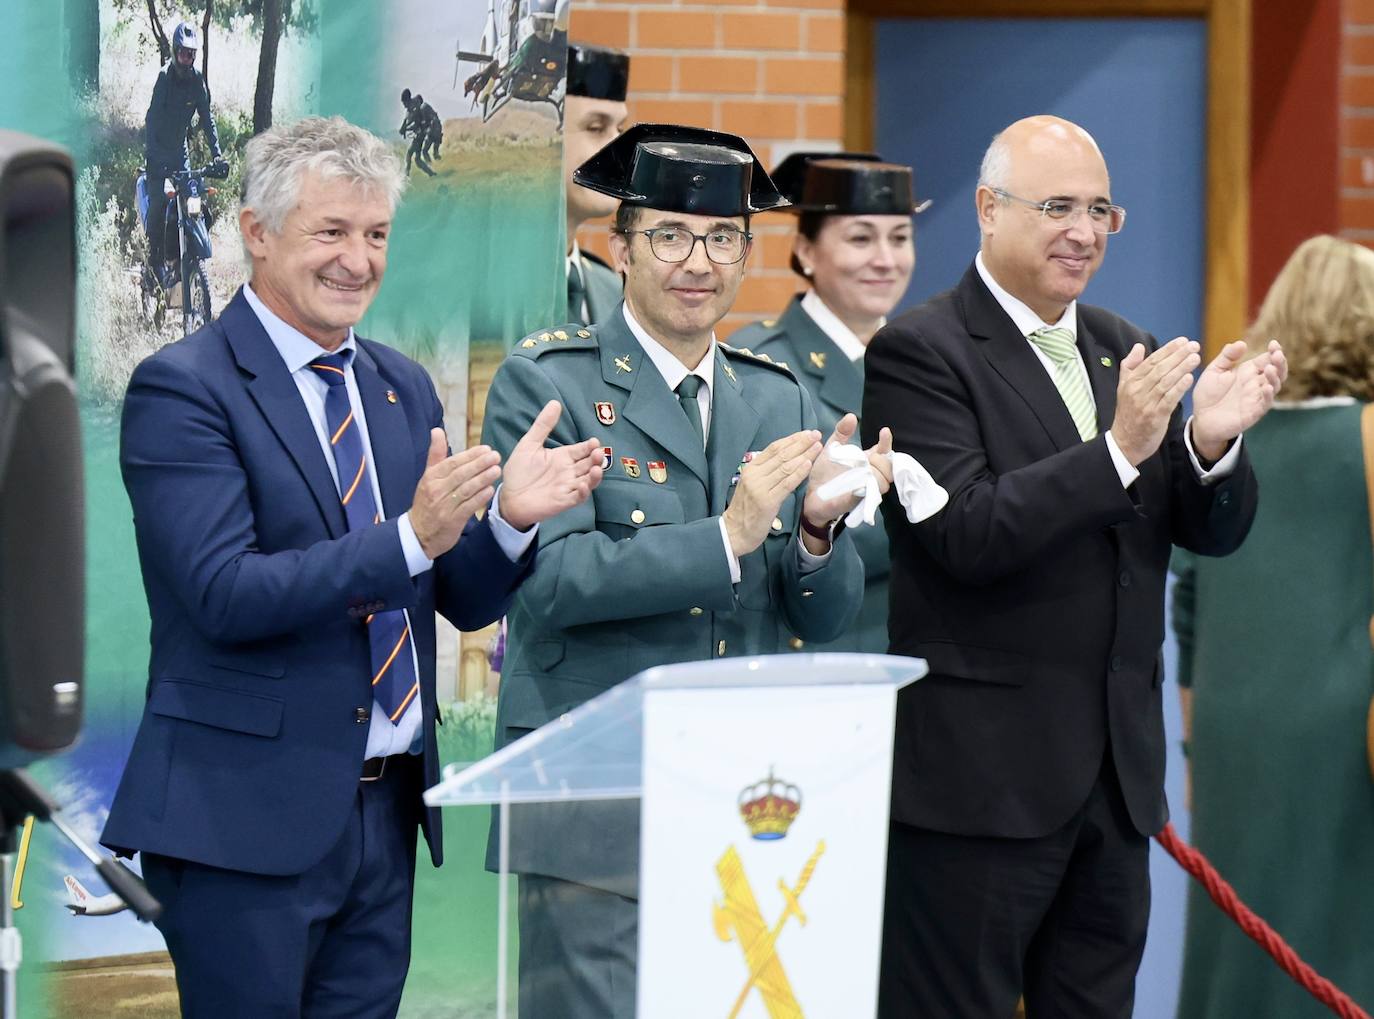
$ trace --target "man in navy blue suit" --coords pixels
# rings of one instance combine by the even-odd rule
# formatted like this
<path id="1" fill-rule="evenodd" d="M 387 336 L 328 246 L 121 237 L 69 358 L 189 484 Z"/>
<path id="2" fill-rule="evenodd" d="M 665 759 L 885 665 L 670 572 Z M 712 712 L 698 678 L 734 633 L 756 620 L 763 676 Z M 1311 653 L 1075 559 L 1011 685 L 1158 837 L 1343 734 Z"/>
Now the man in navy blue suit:
<path id="1" fill-rule="evenodd" d="M 417 825 L 423 828 L 435 866 L 443 860 L 439 815 L 422 805 L 421 791 L 437 781 L 434 612 L 468 631 L 500 618 L 534 563 L 536 523 L 584 501 L 601 477 L 599 443 L 544 447 L 562 408 L 550 402 L 503 465 L 486 445 L 448 454 L 441 404 L 424 369 L 396 351 L 352 333 L 383 280 L 392 216 L 405 182 L 400 162 L 378 138 L 339 119 L 310 118 L 265 132 L 248 143 L 240 226 L 253 274 L 217 321 L 143 361 L 130 380 L 122 421 L 121 465 L 132 506 L 152 625 L 148 702 L 102 838 L 111 848 L 141 851 L 146 882 L 165 907 L 159 923 L 177 969 L 183 1014 L 190 1017 L 395 1016 L 408 964 Z"/>

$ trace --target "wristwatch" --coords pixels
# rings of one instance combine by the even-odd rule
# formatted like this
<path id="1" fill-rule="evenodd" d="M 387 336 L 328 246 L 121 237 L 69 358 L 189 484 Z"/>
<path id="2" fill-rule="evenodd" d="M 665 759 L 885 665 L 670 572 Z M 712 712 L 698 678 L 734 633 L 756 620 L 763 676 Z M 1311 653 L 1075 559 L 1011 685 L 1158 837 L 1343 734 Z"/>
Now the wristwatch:
<path id="1" fill-rule="evenodd" d="M 845 518 L 843 514 L 822 527 L 812 525 L 803 512 L 801 516 L 801 526 L 803 531 L 816 539 L 828 542 L 832 545 L 845 528 Z"/>

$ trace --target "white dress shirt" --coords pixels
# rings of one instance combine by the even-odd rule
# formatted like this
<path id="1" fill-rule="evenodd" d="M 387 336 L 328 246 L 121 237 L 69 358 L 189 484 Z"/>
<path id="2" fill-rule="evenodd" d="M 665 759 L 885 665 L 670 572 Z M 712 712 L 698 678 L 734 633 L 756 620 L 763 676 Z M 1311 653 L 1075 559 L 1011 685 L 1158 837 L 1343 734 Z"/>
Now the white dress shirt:
<path id="1" fill-rule="evenodd" d="M 243 295 L 285 363 L 302 398 L 318 438 L 323 456 L 337 488 L 339 483 L 325 410 L 325 401 L 329 386 L 309 364 L 325 352 L 318 344 L 281 319 L 245 283 Z M 420 727 L 423 720 L 418 692 L 395 726 L 390 722 L 387 711 L 373 701 L 365 759 L 421 750 Z M 373 462 L 365 414 L 350 358 L 345 377 L 349 398 L 366 455 L 368 479 L 376 506 L 381 510 L 383 504 Z M 500 548 L 514 562 L 524 554 L 537 534 L 537 525 L 525 532 L 518 532 L 501 518 L 497 509 L 499 499 L 494 499 L 489 512 L 493 534 Z M 431 569 L 433 562 L 425 555 L 406 511 L 397 519 L 400 541 L 411 577 Z M 351 328 L 337 351 L 356 350 L 356 339 Z M 413 640 L 411 651 L 416 676 L 419 672 Z"/>
<path id="2" fill-rule="evenodd" d="M 1071 301 L 1057 323 L 1046 323 L 1024 303 L 1000 286 L 987 269 L 980 250 L 975 259 L 975 267 L 985 285 L 1022 334 L 1053 383 L 1057 369 L 1051 359 L 1030 340 L 1030 335 L 1042 328 L 1061 328 L 1070 332 L 1077 343 L 1076 301 Z M 1191 438 L 1190 417 L 1184 428 L 1184 442 L 1190 460 L 1199 479 L 1213 483 L 1230 475 L 1234 470 L 1239 457 L 1241 437 L 1237 438 L 1230 448 L 1210 469 L 1203 468 L 1193 448 Z M 1126 459 L 1110 430 L 1103 431 L 1108 450 L 1123 487 L 1129 487 L 1139 476 L 1139 470 Z M 1080 351 L 1075 362 L 1090 393 L 1092 389 Z"/>
<path id="3" fill-rule="evenodd" d="M 690 370 L 674 355 L 645 331 L 626 302 L 622 304 L 624 318 L 629 328 L 673 393 L 687 375 L 697 376 L 704 384 L 698 389 L 697 398 L 702 420 L 704 440 L 709 439 L 714 379 L 714 361 L 717 343 L 713 332 L 706 353 L 696 366 Z M 722 515 L 719 522 L 721 536 L 730 571 L 732 583 L 736 584 L 742 579 L 739 562 L 731 547 L 728 532 Z M 803 572 L 809 572 L 820 567 L 828 559 L 829 551 L 819 556 L 810 553 L 798 537 L 797 547 Z"/>

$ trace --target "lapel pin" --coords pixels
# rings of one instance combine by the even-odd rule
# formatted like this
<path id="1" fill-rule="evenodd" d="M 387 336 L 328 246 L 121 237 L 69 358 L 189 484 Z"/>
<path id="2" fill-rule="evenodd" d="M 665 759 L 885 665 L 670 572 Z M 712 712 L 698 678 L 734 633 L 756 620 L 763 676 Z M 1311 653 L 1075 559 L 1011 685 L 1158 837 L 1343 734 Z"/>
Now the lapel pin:
<path id="1" fill-rule="evenodd" d="M 636 458 L 622 456 L 620 459 L 625 474 L 632 479 L 638 479 L 641 475 L 641 471 L 638 462 Z"/>
<path id="2" fill-rule="evenodd" d="M 825 369 L 827 355 L 823 352 L 813 351 L 809 353 L 809 358 L 812 364 L 819 370 Z"/>
<path id="3" fill-rule="evenodd" d="M 662 461 L 647 461 L 648 474 L 653 482 L 660 484 L 666 483 L 668 476 L 666 462 Z"/>
<path id="4" fill-rule="evenodd" d="M 722 364 L 723 371 L 732 382 L 737 381 L 735 373 L 729 363 L 723 361 Z"/>
<path id="5" fill-rule="evenodd" d="M 613 358 L 618 373 L 623 372 L 629 373 L 633 371 L 630 361 L 630 355 L 628 354 Z"/>
<path id="6" fill-rule="evenodd" d="M 1100 362 L 1103 367 L 1111 367 L 1113 364 L 1113 359 L 1107 356 L 1103 356 L 1100 358 Z"/>
<path id="7" fill-rule="evenodd" d="M 616 421 L 616 414 L 615 409 L 612 403 L 608 401 L 594 403 L 595 411 L 598 422 L 605 426 L 612 426 Z"/>
<path id="8" fill-rule="evenodd" d="M 605 446 L 601 448 L 602 459 L 601 466 L 603 471 L 607 471 L 611 468 L 613 461 L 613 447 L 609 446 Z"/>
<path id="9" fill-rule="evenodd" d="M 397 403 L 398 399 L 397 394 L 391 390 L 387 390 L 385 395 L 388 402 L 392 404 Z"/>

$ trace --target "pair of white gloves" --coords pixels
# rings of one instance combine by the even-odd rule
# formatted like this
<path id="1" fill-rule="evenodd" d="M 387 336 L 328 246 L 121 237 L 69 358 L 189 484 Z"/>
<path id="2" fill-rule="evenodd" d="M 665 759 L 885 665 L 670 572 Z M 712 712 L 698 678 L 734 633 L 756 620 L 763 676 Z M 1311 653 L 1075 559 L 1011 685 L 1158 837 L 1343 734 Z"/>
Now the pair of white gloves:
<path id="1" fill-rule="evenodd" d="M 868 461 L 866 453 L 856 445 L 830 443 L 824 452 L 833 461 L 849 469 L 822 485 L 818 491 L 819 498 L 831 499 L 847 493 L 861 495 L 860 502 L 845 516 L 846 527 L 854 527 L 861 523 L 874 525 L 881 498 L 877 477 Z M 947 504 L 948 494 L 916 459 L 905 453 L 893 452 L 888 454 L 893 466 L 893 486 L 910 522 L 915 523 L 931 517 Z"/>

